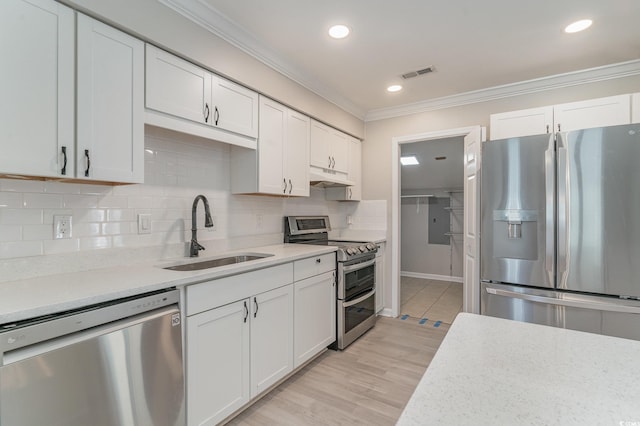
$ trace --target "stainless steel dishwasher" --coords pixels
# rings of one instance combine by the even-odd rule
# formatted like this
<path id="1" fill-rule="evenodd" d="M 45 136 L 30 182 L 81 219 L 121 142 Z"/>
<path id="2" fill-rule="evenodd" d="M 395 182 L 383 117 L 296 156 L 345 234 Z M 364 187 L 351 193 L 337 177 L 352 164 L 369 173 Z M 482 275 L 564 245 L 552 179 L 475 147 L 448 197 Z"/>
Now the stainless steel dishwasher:
<path id="1" fill-rule="evenodd" d="M 0 330 L 0 426 L 85 426 L 89 425 L 100 426 L 181 426 L 185 424 L 184 384 L 180 312 L 178 308 L 179 290 L 172 289 L 155 292 L 54 315 L 3 325 Z"/>

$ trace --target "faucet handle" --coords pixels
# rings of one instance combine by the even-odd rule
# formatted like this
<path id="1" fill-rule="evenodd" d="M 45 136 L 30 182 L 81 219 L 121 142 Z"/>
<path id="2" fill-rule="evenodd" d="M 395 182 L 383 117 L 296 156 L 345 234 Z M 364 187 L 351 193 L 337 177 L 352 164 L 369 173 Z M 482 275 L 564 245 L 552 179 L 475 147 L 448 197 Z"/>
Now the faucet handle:
<path id="1" fill-rule="evenodd" d="M 205 247 L 200 244 L 194 239 L 191 240 L 190 253 L 190 257 L 197 257 L 200 250 L 205 250 Z"/>

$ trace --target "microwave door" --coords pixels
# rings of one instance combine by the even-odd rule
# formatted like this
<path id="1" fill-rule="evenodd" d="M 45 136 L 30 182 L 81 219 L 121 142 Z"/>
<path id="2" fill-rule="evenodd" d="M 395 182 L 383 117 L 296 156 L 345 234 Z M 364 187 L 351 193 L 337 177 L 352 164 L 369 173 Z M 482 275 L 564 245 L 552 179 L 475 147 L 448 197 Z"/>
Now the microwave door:
<path id="1" fill-rule="evenodd" d="M 482 155 L 483 161 L 481 184 L 481 279 L 485 281 L 545 287 L 554 287 L 555 244 L 554 211 L 555 185 L 555 143 L 553 135 L 537 135 L 484 142 Z"/>
<path id="2" fill-rule="evenodd" d="M 637 163 L 640 153 L 640 124 L 636 124 L 574 131 L 558 134 L 558 287 L 562 289 L 619 296 L 640 297 L 640 261 L 640 168 Z"/>

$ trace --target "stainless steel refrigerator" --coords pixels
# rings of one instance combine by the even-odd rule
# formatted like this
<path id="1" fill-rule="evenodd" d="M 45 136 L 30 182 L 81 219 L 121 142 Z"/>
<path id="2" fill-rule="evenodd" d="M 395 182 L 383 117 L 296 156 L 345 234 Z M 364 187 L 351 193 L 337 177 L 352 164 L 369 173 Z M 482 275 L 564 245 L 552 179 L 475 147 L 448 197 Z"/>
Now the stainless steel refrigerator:
<path id="1" fill-rule="evenodd" d="M 640 124 L 634 124 L 484 142 L 481 193 L 481 314 L 640 340 Z"/>

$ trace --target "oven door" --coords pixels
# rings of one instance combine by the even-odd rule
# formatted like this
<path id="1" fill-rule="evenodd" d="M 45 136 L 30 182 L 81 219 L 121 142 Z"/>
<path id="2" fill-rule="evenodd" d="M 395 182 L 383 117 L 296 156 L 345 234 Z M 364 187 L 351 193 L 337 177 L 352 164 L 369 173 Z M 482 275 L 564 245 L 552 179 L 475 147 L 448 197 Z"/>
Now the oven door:
<path id="1" fill-rule="evenodd" d="M 370 257 L 358 260 L 356 263 L 346 262 L 340 262 L 338 265 L 338 299 L 343 301 L 352 300 L 358 295 L 360 295 L 375 288 L 376 279 L 375 276 L 375 254 Z"/>
<path id="2" fill-rule="evenodd" d="M 358 296 L 352 300 L 346 301 L 338 301 L 338 328 L 337 345 L 339 349 L 343 349 L 355 340 L 375 324 L 375 288 L 373 288 L 363 294 Z"/>

